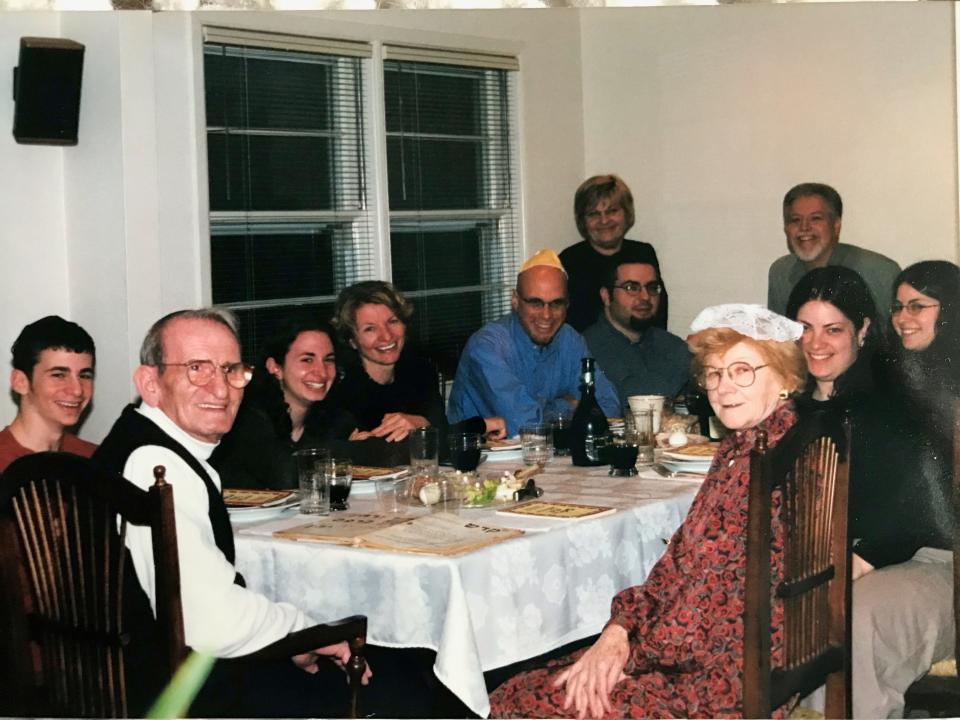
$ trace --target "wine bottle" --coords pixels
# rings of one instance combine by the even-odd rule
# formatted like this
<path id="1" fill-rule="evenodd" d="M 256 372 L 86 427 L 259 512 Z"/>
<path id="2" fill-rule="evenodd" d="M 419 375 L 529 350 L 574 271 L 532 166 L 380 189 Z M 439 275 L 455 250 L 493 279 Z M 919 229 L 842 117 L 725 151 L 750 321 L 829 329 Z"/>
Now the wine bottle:
<path id="1" fill-rule="evenodd" d="M 581 398 L 572 418 L 569 431 L 570 449 L 573 464 L 579 466 L 593 466 L 606 464 L 605 451 L 610 442 L 609 424 L 595 397 L 594 359 L 589 357 L 581 359 L 581 380 L 580 384 Z"/>
<path id="2" fill-rule="evenodd" d="M 715 414 L 704 390 L 697 393 L 692 402 L 688 400 L 690 409 L 692 413 L 698 416 L 699 428 L 700 434 L 711 439 L 718 439 L 715 433 L 711 431 L 711 418 L 715 418 Z"/>

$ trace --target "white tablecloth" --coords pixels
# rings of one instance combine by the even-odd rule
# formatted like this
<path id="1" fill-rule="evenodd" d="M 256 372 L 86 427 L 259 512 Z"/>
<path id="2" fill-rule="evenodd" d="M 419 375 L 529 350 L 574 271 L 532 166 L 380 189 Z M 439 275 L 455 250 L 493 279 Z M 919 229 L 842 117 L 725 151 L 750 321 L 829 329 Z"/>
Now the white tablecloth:
<path id="1" fill-rule="evenodd" d="M 685 515 L 699 484 L 695 481 L 642 476 L 626 478 L 608 478 L 607 468 L 573 468 L 567 459 L 555 459 L 536 481 L 546 491 L 543 499 L 613 506 L 620 511 L 603 517 L 578 521 L 556 521 L 555 530 L 536 532 L 457 557 L 417 555 L 275 539 L 268 534 L 274 529 L 305 522 L 295 516 L 257 526 L 237 527 L 237 564 L 249 587 L 279 601 L 291 601 L 321 623 L 356 613 L 369 616 L 368 641 L 385 647 L 424 647 L 437 651 L 434 670 L 439 679 L 472 710 L 485 717 L 490 711 L 482 672 L 541 654 L 599 632 L 609 618 L 610 601 L 619 590 L 642 582 Z M 464 510 L 461 514 L 489 524 L 511 527 L 509 519 L 490 510 Z M 373 497 L 351 497 L 352 510 L 375 510 Z M 488 462 L 480 466 L 481 474 L 492 474 L 515 465 Z"/>

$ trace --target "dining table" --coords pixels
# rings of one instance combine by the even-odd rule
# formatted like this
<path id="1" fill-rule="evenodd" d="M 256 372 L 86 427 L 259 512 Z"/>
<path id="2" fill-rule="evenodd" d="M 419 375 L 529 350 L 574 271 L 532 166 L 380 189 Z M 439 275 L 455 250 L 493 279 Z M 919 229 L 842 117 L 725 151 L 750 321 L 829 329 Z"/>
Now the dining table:
<path id="1" fill-rule="evenodd" d="M 368 617 L 368 643 L 393 648 L 426 648 L 436 652 L 433 670 L 438 679 L 474 713 L 485 718 L 490 712 L 484 672 L 525 660 L 599 633 L 609 619 L 611 599 L 622 589 L 642 583 L 686 514 L 702 477 L 665 477 L 649 469 L 628 477 L 610 476 L 608 467 L 574 467 L 566 457 L 550 461 L 534 480 L 543 491 L 542 500 L 602 506 L 616 511 L 579 520 L 514 517 L 498 512 L 502 507 L 460 509 L 460 517 L 480 524 L 525 530 L 524 535 L 454 556 L 397 552 L 281 538 L 272 535 L 310 520 L 293 509 L 245 522 L 234 521 L 237 569 L 244 575 L 248 587 L 275 601 L 291 602 L 320 623 L 359 613 Z M 354 483 L 349 512 L 376 512 L 377 504 L 372 482 Z M 524 466 L 517 458 L 497 461 L 493 454 L 477 469 L 480 476 L 495 477 Z M 410 514 L 429 512 L 427 508 L 410 508 Z"/>

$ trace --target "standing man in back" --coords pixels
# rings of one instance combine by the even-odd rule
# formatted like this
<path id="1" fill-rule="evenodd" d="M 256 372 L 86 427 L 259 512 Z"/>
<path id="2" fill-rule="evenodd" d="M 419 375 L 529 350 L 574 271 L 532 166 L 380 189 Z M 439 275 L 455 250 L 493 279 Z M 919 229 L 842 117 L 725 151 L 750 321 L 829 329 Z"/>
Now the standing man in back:
<path id="1" fill-rule="evenodd" d="M 783 201 L 784 230 L 790 254 L 782 256 L 769 267 L 767 307 L 778 313 L 785 314 L 789 294 L 801 277 L 814 268 L 832 265 L 847 267 L 861 275 L 871 292 L 883 328 L 887 326 L 893 282 L 901 270 L 898 264 L 880 253 L 839 242 L 843 209 L 842 199 L 835 189 L 826 184 L 809 182 L 796 185 L 787 192 Z"/>

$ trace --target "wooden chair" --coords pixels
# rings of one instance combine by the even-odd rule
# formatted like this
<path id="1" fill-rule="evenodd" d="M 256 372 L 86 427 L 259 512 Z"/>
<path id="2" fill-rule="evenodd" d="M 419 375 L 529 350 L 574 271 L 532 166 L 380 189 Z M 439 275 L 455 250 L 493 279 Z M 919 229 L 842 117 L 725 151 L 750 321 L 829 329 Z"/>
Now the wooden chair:
<path id="1" fill-rule="evenodd" d="M 105 473 L 89 460 L 64 453 L 38 453 L 14 461 L 0 479 L 0 610 L 7 626 L 6 635 L 0 635 L 0 669 L 4 678 L 0 715 L 27 716 L 122 717 L 127 715 L 127 696 L 124 672 L 124 649 L 129 640 L 122 615 L 126 523 L 151 527 L 156 574 L 157 620 L 164 643 L 157 650 L 167 680 L 187 654 L 184 637 L 172 487 L 164 481 L 164 467 L 154 468 L 156 483 L 146 493 L 120 477 Z M 351 678 L 351 718 L 357 715 L 357 695 L 365 665 L 362 655 L 366 633 L 366 617 L 354 616 L 336 623 L 316 626 L 292 633 L 251 656 L 260 659 L 284 658 L 348 639 L 353 654 L 347 668 Z"/>
<path id="2" fill-rule="evenodd" d="M 911 712 L 921 710 L 931 717 L 960 717 L 960 678 L 957 671 L 957 659 L 953 658 L 936 662 L 925 675 L 912 684 L 905 693 L 905 704 L 904 717 L 909 717 Z M 954 406 L 953 488 L 953 507 L 955 522 L 953 549 L 954 594 L 953 599 L 955 626 L 955 656 L 960 644 L 960 534 L 957 530 L 960 526 L 960 400 Z"/>
<path id="3" fill-rule="evenodd" d="M 850 554 L 847 539 L 849 429 L 834 412 L 819 410 L 803 417 L 772 450 L 767 447 L 766 433 L 759 433 L 751 455 L 744 624 L 744 659 L 743 696 L 745 717 L 765 718 L 795 695 L 804 696 L 826 682 L 826 717 L 845 718 L 851 717 L 850 668 Z M 770 550 L 772 494 L 779 489 L 781 497 L 780 515 L 784 542 L 784 578 L 777 586 L 771 586 Z M 783 599 L 783 663 L 772 668 L 770 640 L 771 597 Z"/>
<path id="4" fill-rule="evenodd" d="M 146 493 L 122 479 L 99 471 L 89 460 L 64 453 L 39 453 L 14 461 L 0 480 L 0 571 L 2 579 L 4 616 L 15 618 L 4 651 L 9 693 L 5 693 L 3 714 L 28 715 L 125 716 L 127 711 L 123 656 L 128 639 L 123 630 L 122 594 L 125 559 L 124 536 L 126 523 L 151 526 L 157 575 L 157 614 L 164 641 L 159 658 L 170 675 L 186 655 L 184 641 L 172 489 L 158 472 L 156 484 Z"/>

